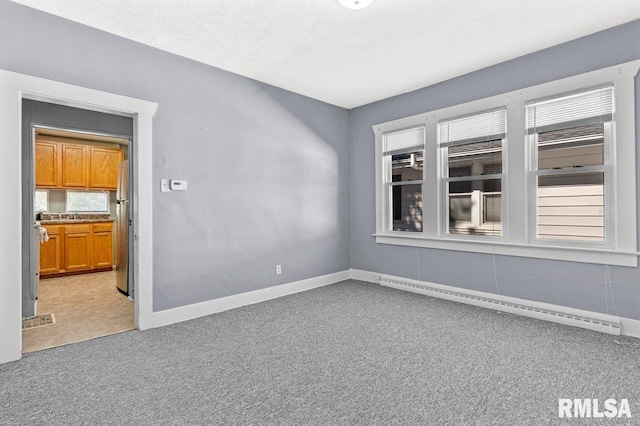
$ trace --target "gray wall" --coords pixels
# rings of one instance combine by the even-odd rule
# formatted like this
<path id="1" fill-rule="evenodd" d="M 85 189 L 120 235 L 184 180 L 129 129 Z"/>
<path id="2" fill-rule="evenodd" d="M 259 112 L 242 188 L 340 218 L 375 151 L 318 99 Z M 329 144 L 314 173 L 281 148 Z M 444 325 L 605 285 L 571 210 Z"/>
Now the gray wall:
<path id="1" fill-rule="evenodd" d="M 353 268 L 494 293 L 600 312 L 640 319 L 640 269 L 513 257 L 405 247 L 377 244 L 372 236 L 375 231 L 375 213 L 374 136 L 371 125 L 432 110 L 471 101 L 640 58 L 640 21 L 636 21 L 525 56 L 422 89 L 351 110 L 351 198 L 351 264 Z M 640 81 L 636 77 L 636 139 L 640 134 Z M 637 163 L 640 168 L 640 146 Z"/>
<path id="2" fill-rule="evenodd" d="M 0 4 L 0 68 L 156 102 L 160 104 L 153 123 L 153 172 L 156 185 L 153 195 L 154 262 L 153 307 L 157 311 L 345 270 L 349 267 L 349 111 L 304 97 L 3 0 Z M 160 178 L 186 179 L 190 184 L 187 192 L 160 193 Z M 275 276 L 275 264 L 282 264 L 283 275 Z"/>

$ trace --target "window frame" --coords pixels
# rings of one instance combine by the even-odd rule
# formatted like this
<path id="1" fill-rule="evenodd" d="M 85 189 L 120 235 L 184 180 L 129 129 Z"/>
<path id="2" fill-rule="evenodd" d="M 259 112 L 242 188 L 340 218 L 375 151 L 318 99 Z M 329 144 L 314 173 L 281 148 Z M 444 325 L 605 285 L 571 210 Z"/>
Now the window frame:
<path id="1" fill-rule="evenodd" d="M 449 177 L 449 162 L 448 151 L 451 146 L 462 145 L 470 142 L 455 143 L 451 144 L 445 142 L 441 142 L 439 131 L 437 137 L 438 162 L 439 190 L 441 195 L 439 199 L 439 216 L 442 222 L 439 226 L 441 237 L 451 239 L 459 239 L 464 240 L 470 238 L 479 240 L 494 241 L 506 241 L 506 224 L 507 212 L 505 199 L 507 195 L 503 188 L 507 180 L 506 163 L 507 141 L 506 134 L 501 140 L 501 173 L 496 173 L 475 175 L 471 175 L 464 177 Z M 471 182 L 500 179 L 501 185 L 501 232 L 499 236 L 458 234 L 450 232 L 449 182 Z M 439 120 L 436 124 L 438 127 L 443 122 L 504 110 L 506 119 L 506 108 L 493 108 L 489 110 L 477 111 L 471 114 L 443 119 Z M 505 127 L 508 128 L 508 122 Z"/>
<path id="2" fill-rule="evenodd" d="M 394 233 L 408 234 L 421 234 L 424 232 L 425 218 L 425 179 L 426 167 L 424 164 L 424 143 L 423 146 L 423 162 L 422 179 L 409 181 L 393 182 L 392 158 L 394 154 L 382 152 L 382 176 L 384 188 L 383 201 L 385 206 L 384 210 L 385 214 L 383 221 L 387 230 Z M 422 227 L 420 231 L 407 231 L 393 230 L 393 207 L 393 196 L 392 191 L 394 187 L 399 187 L 407 185 L 417 185 L 418 183 L 422 188 L 422 201 L 423 205 L 422 212 Z M 408 131 L 422 127 L 421 125 L 417 125 L 386 132 L 382 135 L 383 142 L 385 137 L 390 134 Z M 412 150 L 407 153 L 412 153 L 419 150 Z"/>
<path id="3" fill-rule="evenodd" d="M 640 60 L 629 62 L 481 99 L 383 123 L 372 126 L 375 135 L 376 229 L 374 235 L 375 243 L 526 257 L 638 267 L 636 196 L 635 77 L 640 67 Z M 614 86 L 614 117 L 612 123 L 612 142 L 604 160 L 610 176 L 608 183 L 605 176 L 605 191 L 609 193 L 605 206 L 611 214 L 605 214 L 605 232 L 612 233 L 606 244 L 570 241 L 562 242 L 535 239 L 537 220 L 530 199 L 535 195 L 531 185 L 532 155 L 526 128 L 526 105 L 535 101 L 606 86 Z M 438 147 L 437 124 L 442 121 L 499 108 L 507 108 L 507 131 L 503 149 L 503 226 L 501 238 L 448 234 L 444 199 L 442 161 Z M 426 137 L 424 150 L 423 213 L 423 233 L 391 232 L 383 220 L 389 214 L 383 202 L 382 167 L 382 136 L 386 133 L 420 125 L 425 125 Z"/>
<path id="4" fill-rule="evenodd" d="M 111 214 L 110 207 L 110 195 L 108 191 L 96 190 L 92 191 L 82 190 L 65 190 L 65 211 L 68 213 L 75 213 L 98 214 Z M 106 194 L 107 200 L 107 211 L 97 211 L 75 210 L 70 210 L 68 204 L 69 200 L 68 193 L 79 193 L 83 194 L 88 193 L 101 193 Z"/>
<path id="5" fill-rule="evenodd" d="M 615 123 L 615 114 L 612 120 L 603 123 L 603 166 L 584 166 L 580 171 L 572 172 L 561 171 L 557 173 L 551 169 L 539 170 L 537 162 L 538 133 L 526 135 L 530 161 L 528 167 L 529 175 L 528 179 L 530 195 L 529 204 L 529 227 L 529 243 L 563 247 L 573 247 L 577 245 L 587 247 L 614 249 L 616 214 L 615 192 L 613 185 L 613 176 L 615 168 L 612 164 L 616 156 L 616 147 L 614 131 Z M 538 207 L 537 192 L 538 188 L 536 180 L 539 176 L 566 176 L 576 173 L 596 173 L 602 171 L 604 180 L 603 188 L 604 227 L 604 238 L 602 242 L 591 241 L 561 240 L 546 239 L 538 237 Z"/>

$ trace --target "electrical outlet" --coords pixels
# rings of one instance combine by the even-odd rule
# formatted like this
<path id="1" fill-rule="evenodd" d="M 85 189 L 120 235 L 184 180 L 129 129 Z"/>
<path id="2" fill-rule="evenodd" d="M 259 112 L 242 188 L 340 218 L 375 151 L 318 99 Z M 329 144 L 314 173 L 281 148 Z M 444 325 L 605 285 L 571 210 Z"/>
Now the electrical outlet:
<path id="1" fill-rule="evenodd" d="M 282 271 L 281 265 L 276 265 L 276 274 L 279 275 L 283 272 Z"/>

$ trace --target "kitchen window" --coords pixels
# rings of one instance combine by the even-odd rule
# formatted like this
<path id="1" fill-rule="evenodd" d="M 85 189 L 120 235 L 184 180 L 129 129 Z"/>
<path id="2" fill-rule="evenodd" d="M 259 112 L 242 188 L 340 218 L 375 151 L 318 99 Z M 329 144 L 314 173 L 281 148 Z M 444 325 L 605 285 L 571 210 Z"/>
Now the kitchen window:
<path id="1" fill-rule="evenodd" d="M 615 265 L 638 266 L 636 205 L 635 88 L 634 78 L 640 67 L 639 60 L 535 86 L 372 126 L 376 139 L 376 228 L 374 236 L 376 243 Z"/>
<path id="2" fill-rule="evenodd" d="M 34 212 L 48 212 L 49 196 L 49 190 L 36 190 L 35 193 Z"/>
<path id="3" fill-rule="evenodd" d="M 105 191 L 66 191 L 66 211 L 69 213 L 109 213 L 109 193 Z"/>

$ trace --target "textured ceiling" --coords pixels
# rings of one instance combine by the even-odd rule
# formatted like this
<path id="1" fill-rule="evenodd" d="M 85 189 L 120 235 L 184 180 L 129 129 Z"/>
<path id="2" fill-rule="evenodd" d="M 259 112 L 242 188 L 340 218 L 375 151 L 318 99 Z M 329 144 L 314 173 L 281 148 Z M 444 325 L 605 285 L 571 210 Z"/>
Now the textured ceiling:
<path id="1" fill-rule="evenodd" d="M 334 0 L 13 0 L 19 3 L 245 76 L 342 107 L 351 108 L 426 86 L 629 21 L 640 18 L 640 0 L 376 0 L 365 10 L 348 10 Z"/>

